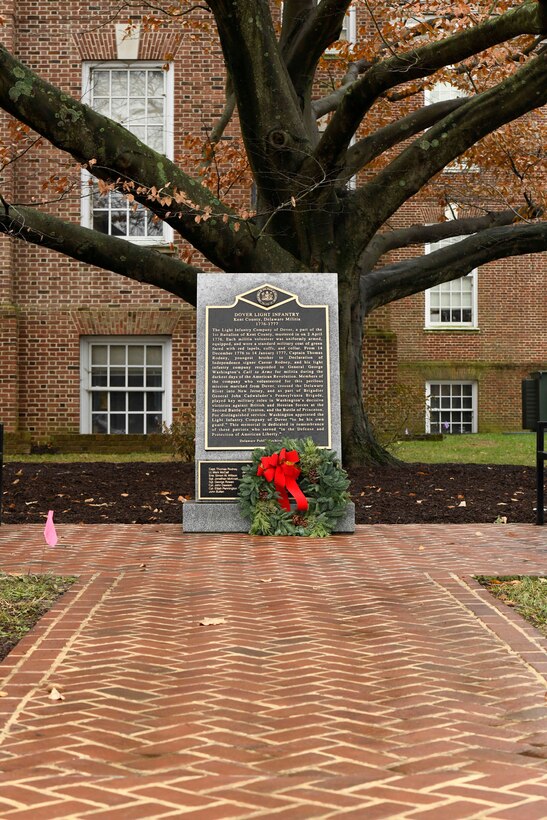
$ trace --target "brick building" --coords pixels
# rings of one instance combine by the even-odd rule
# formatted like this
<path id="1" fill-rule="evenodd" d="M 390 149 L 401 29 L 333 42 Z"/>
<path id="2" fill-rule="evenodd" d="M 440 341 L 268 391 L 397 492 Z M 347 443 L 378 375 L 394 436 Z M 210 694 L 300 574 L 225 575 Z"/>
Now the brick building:
<path id="1" fill-rule="evenodd" d="M 162 291 L 74 261 L 44 249 L 3 237 L 0 241 L 0 419 L 8 433 L 20 433 L 39 441 L 54 434 L 155 433 L 192 402 L 195 364 L 194 311 L 189 305 Z M 384 395 L 386 387 L 400 381 L 417 386 L 432 397 L 424 423 L 432 430 L 444 424 L 453 432 L 520 428 L 520 380 L 532 370 L 547 369 L 547 266 L 544 254 L 493 263 L 459 281 L 393 304 L 374 313 L 367 322 L 364 383 L 368 395 Z M 91 6 L 76 0 L 65 0 L 60 16 L 58 3 L 39 3 L 35 0 L 0 0 L 4 44 L 43 77 L 107 114 L 120 118 L 145 141 L 175 158 L 181 155 L 183 134 L 197 131 L 196 122 L 216 116 L 223 107 L 224 82 L 219 48 L 203 48 L 172 30 L 145 31 L 137 25 L 131 38 L 127 38 L 125 25 L 112 16 L 112 2 L 101 0 Z M 155 247 L 159 253 L 172 253 L 172 233 L 140 212 L 133 213 L 123 198 L 101 194 L 92 184 L 75 178 L 69 194 L 55 196 L 56 178 L 75 173 L 69 160 L 44 142 L 4 171 L 3 190 L 9 202 L 32 203 L 41 191 L 49 209 L 61 217 Z M 401 221 L 423 221 L 431 206 L 409 205 Z M 345 36 L 355 35 L 355 13 L 349 16 Z M 2 114 L 0 125 L 7 136 L 8 118 Z M 138 9 L 132 7 L 133 21 L 139 23 Z M 207 93 L 205 112 L 200 104 Z"/>

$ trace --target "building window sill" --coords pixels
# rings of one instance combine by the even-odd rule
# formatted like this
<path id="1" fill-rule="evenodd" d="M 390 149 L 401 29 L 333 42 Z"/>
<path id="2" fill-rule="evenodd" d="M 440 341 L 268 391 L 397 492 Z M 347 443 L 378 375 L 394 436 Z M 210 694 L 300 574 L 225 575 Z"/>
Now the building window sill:
<path id="1" fill-rule="evenodd" d="M 476 327 L 463 326 L 453 325 L 447 326 L 427 326 L 423 328 L 424 332 L 431 332 L 436 333 L 440 332 L 447 333 L 445 332 L 458 333 L 480 333 L 480 328 Z"/>

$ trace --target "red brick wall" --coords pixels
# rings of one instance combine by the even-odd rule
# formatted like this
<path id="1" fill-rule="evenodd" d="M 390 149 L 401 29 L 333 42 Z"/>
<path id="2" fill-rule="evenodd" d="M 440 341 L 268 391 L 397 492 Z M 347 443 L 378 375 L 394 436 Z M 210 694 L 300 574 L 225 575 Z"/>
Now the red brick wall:
<path id="1" fill-rule="evenodd" d="M 2 365 L 0 376 L 0 418 L 9 430 L 26 430 L 37 436 L 48 433 L 80 430 L 80 335 L 171 335 L 173 353 L 173 416 L 193 401 L 195 375 L 195 312 L 189 305 L 163 291 L 77 262 L 40 248 L 2 237 L 0 241 L 0 350 Z M 17 5 L 15 53 L 43 76 L 78 98 L 81 94 L 82 59 L 116 59 L 115 42 L 110 3 L 103 0 L 92 8 L 81 2 L 64 2 L 62 16 L 56 3 L 21 2 Z M 17 189 L 12 201 L 28 202 L 40 194 L 41 182 L 53 174 L 66 174 L 74 178 L 74 192 L 53 204 L 40 206 L 73 221 L 80 221 L 79 168 L 46 143 L 32 150 L 24 162 L 17 162 Z M 164 60 L 167 54 L 176 54 L 181 37 L 168 30 L 141 34 L 140 59 Z M 181 150 L 180 139 L 194 121 L 196 114 L 179 104 L 175 119 L 175 155 Z M 194 56 L 192 72 L 187 54 L 174 61 L 179 88 L 195 85 L 191 75 L 200 73 Z M 210 57 L 201 55 L 204 82 L 209 82 L 213 69 Z M 182 96 L 196 98 L 194 87 Z M 43 199 L 56 198 L 48 190 Z"/>
<path id="2" fill-rule="evenodd" d="M 0 418 L 10 430 L 30 431 L 35 434 L 79 430 L 79 336 L 84 335 L 171 334 L 173 342 L 173 414 L 192 401 L 195 369 L 194 311 L 179 300 L 161 291 L 7 238 L 0 238 Z M 520 380 L 528 371 L 547 367 L 547 268 L 544 256 L 523 257 L 484 267 L 479 276 L 479 332 L 424 331 L 424 295 L 404 300 L 374 313 L 367 321 L 364 349 L 364 395 L 377 396 L 398 380 L 423 385 L 427 378 L 475 378 L 479 384 L 479 413 L 482 427 L 518 427 L 520 422 Z M 111 0 L 99 0 L 91 6 L 78 0 L 66 0 L 61 4 L 34 0 L 21 0 L 15 5 L 17 37 L 13 38 L 13 1 L 4 0 L 1 11 L 7 22 L 3 29 L 3 42 L 44 77 L 77 97 L 81 95 L 82 60 L 110 60 L 116 57 Z M 176 90 L 175 121 L 175 159 L 183 152 L 182 135 L 210 127 L 223 106 L 224 82 L 220 49 L 165 30 L 142 34 L 139 58 L 163 60 L 171 52 Z M 79 169 L 44 142 L 16 166 L 17 185 L 11 201 L 28 202 L 41 195 L 39 182 L 57 173 L 67 174 L 75 180 L 72 194 L 45 207 L 63 218 L 80 221 Z M 417 200 L 396 217 L 395 226 L 438 219 L 438 206 Z M 133 20 L 150 8 L 131 6 Z M 9 191 L 11 169 L 7 169 L 5 189 Z M 6 130 L 6 119 L 0 114 L 0 129 Z M 44 200 L 54 198 L 51 191 L 44 191 Z"/>
<path id="3" fill-rule="evenodd" d="M 418 384 L 430 380 L 472 380 L 478 383 L 479 429 L 483 431 L 521 428 L 521 380 L 532 371 L 547 369 L 547 271 L 544 254 L 509 259 L 483 266 L 478 273 L 478 329 L 460 331 L 448 329 L 425 330 L 425 295 L 420 294 L 391 305 L 392 326 L 397 328 L 400 376 L 402 380 Z"/>

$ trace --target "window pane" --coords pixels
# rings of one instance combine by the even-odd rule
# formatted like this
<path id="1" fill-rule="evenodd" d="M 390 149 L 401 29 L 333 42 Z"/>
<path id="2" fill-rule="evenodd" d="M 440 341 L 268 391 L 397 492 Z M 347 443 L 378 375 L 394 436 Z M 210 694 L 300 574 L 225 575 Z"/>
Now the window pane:
<path id="1" fill-rule="evenodd" d="M 144 345 L 128 345 L 128 364 L 133 365 L 140 365 L 144 364 Z"/>
<path id="2" fill-rule="evenodd" d="M 125 412 L 126 408 L 126 396 L 125 392 L 111 392 L 110 395 L 110 410 L 117 412 Z"/>
<path id="3" fill-rule="evenodd" d="M 146 74 L 145 70 L 130 70 L 130 96 L 133 97 L 137 96 L 144 97 L 146 94 Z"/>
<path id="4" fill-rule="evenodd" d="M 163 392 L 148 392 L 147 395 L 147 411 L 162 411 L 162 402 Z"/>
<path id="5" fill-rule="evenodd" d="M 147 345 L 146 350 L 146 365 L 162 365 L 162 345 Z"/>
<path id="6" fill-rule="evenodd" d="M 152 124 L 161 125 L 163 124 L 163 114 L 164 108 L 163 103 L 163 99 L 149 99 L 147 102 L 147 114 L 148 122 Z"/>
<path id="7" fill-rule="evenodd" d="M 141 368 L 132 367 L 128 369 L 128 387 L 144 387 L 144 370 L 145 369 Z"/>
<path id="8" fill-rule="evenodd" d="M 146 141 L 149 147 L 158 152 L 163 153 L 164 147 L 163 128 L 156 126 L 152 126 L 147 129 L 148 133 Z"/>
<path id="9" fill-rule="evenodd" d="M 111 93 L 113 97 L 127 97 L 128 93 L 128 72 L 125 70 L 111 70 L 111 80 L 112 84 L 111 89 Z"/>
<path id="10" fill-rule="evenodd" d="M 107 372 L 106 368 L 93 368 L 91 375 L 91 387 L 106 386 L 107 384 Z"/>
<path id="11" fill-rule="evenodd" d="M 154 217 L 154 215 L 148 212 L 147 217 L 147 232 L 148 236 L 162 236 L 163 232 L 163 222 L 159 219 Z"/>
<path id="12" fill-rule="evenodd" d="M 119 211 L 114 211 L 116 212 L 112 212 L 111 225 L 111 234 L 117 236 L 127 236 L 127 214 Z"/>
<path id="13" fill-rule="evenodd" d="M 131 434 L 144 434 L 144 416 L 142 415 L 130 414 L 128 417 L 128 432 Z"/>
<path id="14" fill-rule="evenodd" d="M 145 214 L 141 211 L 130 212 L 129 223 L 129 236 L 145 236 L 145 231 L 146 225 Z"/>
<path id="15" fill-rule="evenodd" d="M 128 394 L 129 404 L 129 411 L 144 411 L 144 393 L 137 393 L 131 392 Z"/>
<path id="16" fill-rule="evenodd" d="M 110 371 L 110 386 L 117 387 L 125 387 L 125 368 L 113 367 Z"/>
<path id="17" fill-rule="evenodd" d="M 110 96 L 110 72 L 108 71 L 95 69 L 92 73 L 92 84 L 94 97 L 99 96 L 107 97 Z"/>
<path id="18" fill-rule="evenodd" d="M 101 233 L 108 234 L 109 232 L 109 218 L 108 211 L 96 211 L 93 215 L 93 220 L 92 225 L 93 229 Z"/>
<path id="19" fill-rule="evenodd" d="M 142 125 L 132 125 L 131 130 L 137 139 L 143 143 L 147 142 L 146 141 L 146 128 Z"/>
<path id="20" fill-rule="evenodd" d="M 126 419 L 125 414 L 110 414 L 110 432 L 113 434 L 124 434 L 127 432 L 126 427 Z"/>
<path id="21" fill-rule="evenodd" d="M 153 433 L 160 433 L 161 431 L 162 419 L 161 415 L 155 414 L 147 414 L 146 418 L 147 420 L 147 429 L 146 431 L 148 434 Z"/>
<path id="22" fill-rule="evenodd" d="M 146 379 L 146 387 L 162 387 L 162 373 L 161 368 L 147 368 Z"/>
<path id="23" fill-rule="evenodd" d="M 107 345 L 92 345 L 91 352 L 91 361 L 92 365 L 99 365 L 97 364 L 106 365 L 107 363 Z"/>
<path id="24" fill-rule="evenodd" d="M 126 124 L 128 119 L 128 102 L 126 98 L 113 97 L 111 100 L 111 117 L 113 119 L 121 124 Z"/>
<path id="25" fill-rule="evenodd" d="M 98 391 L 92 393 L 92 411 L 106 411 L 108 408 L 108 393 L 105 391 Z"/>
<path id="26" fill-rule="evenodd" d="M 129 111 L 130 121 L 131 125 L 143 125 L 145 122 L 145 104 L 144 100 L 140 99 L 132 99 L 130 102 L 130 107 Z"/>
<path id="27" fill-rule="evenodd" d="M 108 433 L 108 418 L 106 414 L 92 414 L 92 426 L 91 433 Z"/>
<path id="28" fill-rule="evenodd" d="M 101 97 L 93 100 L 93 108 L 99 113 L 105 116 L 110 117 L 110 99 Z"/>
<path id="29" fill-rule="evenodd" d="M 110 365 L 125 365 L 126 359 L 126 349 L 125 345 L 110 345 Z"/>
<path id="30" fill-rule="evenodd" d="M 162 96 L 164 93 L 164 74 L 163 70 L 150 70 L 148 73 L 148 96 Z"/>

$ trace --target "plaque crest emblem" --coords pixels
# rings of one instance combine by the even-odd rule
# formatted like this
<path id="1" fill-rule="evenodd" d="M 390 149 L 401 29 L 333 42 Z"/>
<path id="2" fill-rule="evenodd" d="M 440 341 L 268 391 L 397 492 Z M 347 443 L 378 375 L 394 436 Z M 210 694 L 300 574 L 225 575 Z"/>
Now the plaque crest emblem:
<path id="1" fill-rule="evenodd" d="M 264 287 L 257 292 L 256 297 L 258 303 L 264 307 L 271 307 L 276 303 L 278 299 L 278 295 L 276 290 L 272 288 L 268 287 Z"/>

